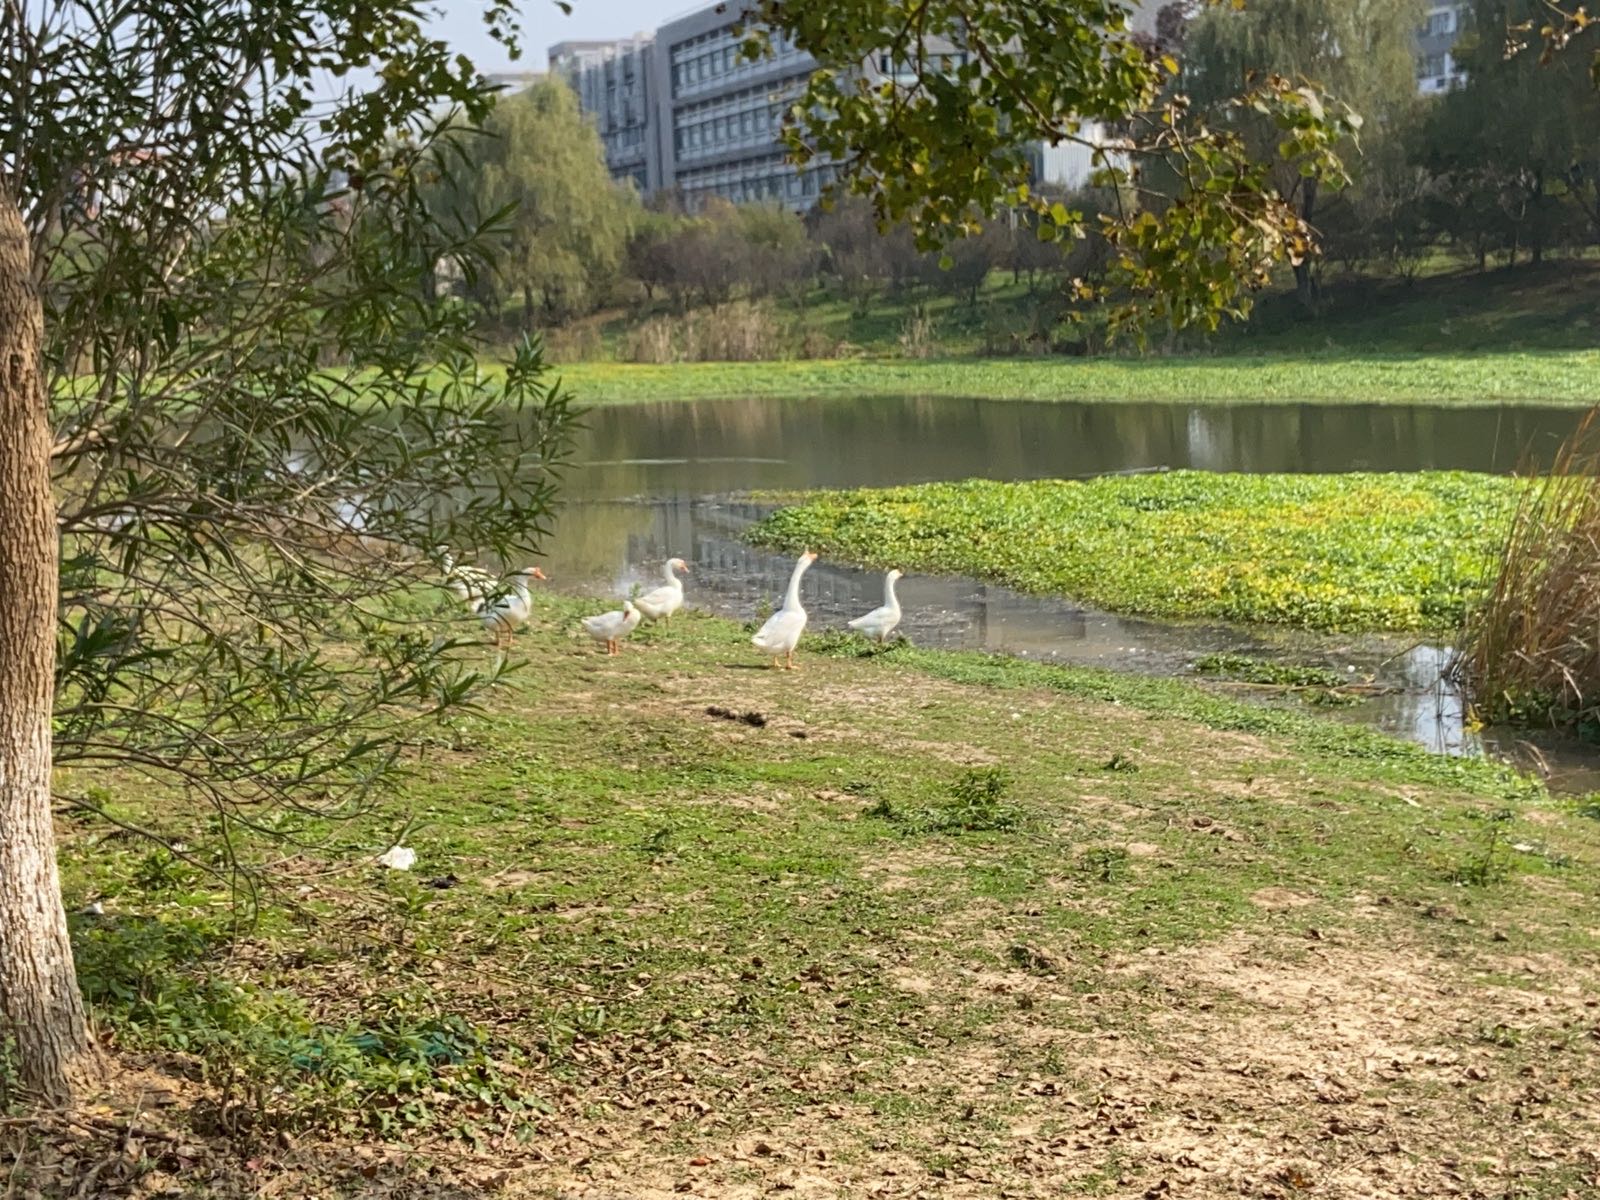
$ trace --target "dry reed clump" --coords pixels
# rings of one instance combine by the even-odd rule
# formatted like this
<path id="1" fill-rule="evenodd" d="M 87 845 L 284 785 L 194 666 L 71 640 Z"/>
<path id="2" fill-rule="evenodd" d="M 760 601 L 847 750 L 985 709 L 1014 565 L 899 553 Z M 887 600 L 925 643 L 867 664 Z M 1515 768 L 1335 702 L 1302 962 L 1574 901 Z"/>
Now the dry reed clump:
<path id="1" fill-rule="evenodd" d="M 660 364 L 678 361 L 674 332 L 674 319 L 657 315 L 643 322 L 626 335 L 623 346 L 623 357 L 633 363 Z"/>
<path id="2" fill-rule="evenodd" d="M 937 324 L 923 306 L 918 305 L 916 310 L 904 322 L 898 341 L 902 358 L 923 359 L 933 357 L 939 353 L 939 346 L 936 340 Z"/>
<path id="3" fill-rule="evenodd" d="M 542 334 L 546 352 L 552 361 L 566 363 L 599 361 L 605 357 L 605 348 L 600 330 L 593 322 L 551 328 Z"/>
<path id="4" fill-rule="evenodd" d="M 1519 497 L 1488 592 L 1466 619 L 1456 671 L 1469 688 L 1476 716 L 1487 722 L 1547 723 L 1593 737 L 1600 736 L 1600 423 L 1596 409 L 1587 414 L 1544 473 L 1533 479 Z"/>
<path id="5" fill-rule="evenodd" d="M 642 322 L 624 339 L 623 358 L 638 363 L 734 361 L 755 362 L 832 357 L 838 352 L 838 344 L 814 329 L 796 329 L 783 320 L 771 302 L 740 300 L 708 310 L 694 311 L 677 316 L 659 315 Z"/>

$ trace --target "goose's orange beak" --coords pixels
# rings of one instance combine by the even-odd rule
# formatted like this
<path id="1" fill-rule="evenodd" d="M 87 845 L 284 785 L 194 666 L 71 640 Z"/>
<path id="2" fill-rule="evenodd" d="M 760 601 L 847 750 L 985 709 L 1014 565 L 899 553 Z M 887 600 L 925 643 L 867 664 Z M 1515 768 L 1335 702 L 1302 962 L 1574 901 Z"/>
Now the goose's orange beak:
<path id="1" fill-rule="evenodd" d="M 547 581 L 548 578 L 542 570 L 537 567 L 533 567 L 531 571 L 532 578 L 543 581 Z"/>

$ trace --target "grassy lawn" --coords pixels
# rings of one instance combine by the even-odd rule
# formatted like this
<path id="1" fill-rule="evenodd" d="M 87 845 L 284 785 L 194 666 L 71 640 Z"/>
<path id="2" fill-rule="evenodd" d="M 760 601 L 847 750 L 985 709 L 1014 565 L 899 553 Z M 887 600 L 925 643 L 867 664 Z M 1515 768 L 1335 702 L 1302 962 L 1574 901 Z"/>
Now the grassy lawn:
<path id="1" fill-rule="evenodd" d="M 929 395 L 1011 400 L 1128 401 L 1243 404 L 1278 403 L 1328 403 L 1588 406 L 1600 401 L 1600 351 L 1543 351 L 1472 355 L 1394 355 L 1321 354 L 1153 359 L 871 359 L 646 365 L 600 362 L 563 365 L 562 374 L 584 405 L 759 396 L 773 397 Z"/>
<path id="2" fill-rule="evenodd" d="M 879 296 L 864 315 L 823 289 L 781 309 L 784 321 L 854 348 L 855 356 L 835 360 L 639 365 L 615 361 L 573 362 L 566 375 L 588 404 L 734 396 L 937 395 L 1015 399 L 1221 403 L 1289 402 L 1589 405 L 1600 400 L 1600 262 L 1585 259 L 1488 273 L 1450 271 L 1412 281 L 1346 279 L 1328 285 L 1323 314 L 1311 318 L 1291 295 L 1263 295 L 1252 320 L 1210 338 L 1186 337 L 1166 357 L 984 358 L 985 349 L 1007 345 L 1011 333 L 1056 328 L 1048 314 L 1054 302 L 997 272 L 976 307 L 948 296 Z M 601 358 L 613 360 L 638 315 L 617 312 L 586 320 Z M 899 336 L 917 310 L 933 321 L 932 359 L 902 357 Z"/>
<path id="3" fill-rule="evenodd" d="M 105 906 L 77 927 L 84 978 L 144 1125 L 174 1139 L 133 1143 L 146 1194 L 598 1197 L 1235 1195 L 1581 1195 L 1594 1185 L 1600 1063 L 1594 1052 L 1600 821 L 1493 766 L 1447 761 L 1365 731 L 1227 701 L 1182 684 L 905 648 L 868 656 L 837 635 L 807 640 L 800 673 L 767 672 L 738 624 L 692 614 L 636 636 L 617 660 L 575 637 L 576 603 L 543 595 L 535 627 L 517 641 L 531 669 L 449 737 L 413 748 L 415 781 L 372 821 L 307 827 L 297 849 L 274 848 L 277 905 L 256 926 L 232 931 L 221 892 L 182 861 L 97 826 L 63 826 L 69 904 Z M 123 781 L 99 798 L 207 858 L 217 845 L 205 813 Z M 417 869 L 385 873 L 370 863 L 402 830 Z M 23 1186 L 72 1165 L 22 1162 Z"/>
<path id="4" fill-rule="evenodd" d="M 817 551 L 867 565 L 974 575 L 1028 591 L 1066 594 L 1113 611 L 1177 618 L 1218 618 L 1338 631 L 1455 629 L 1486 576 L 1517 486 L 1507 478 L 1456 472 L 1324 475 L 1245 475 L 1179 471 L 1087 481 L 1000 482 L 981 480 L 809 495 L 769 516 L 750 535 L 762 544 Z"/>

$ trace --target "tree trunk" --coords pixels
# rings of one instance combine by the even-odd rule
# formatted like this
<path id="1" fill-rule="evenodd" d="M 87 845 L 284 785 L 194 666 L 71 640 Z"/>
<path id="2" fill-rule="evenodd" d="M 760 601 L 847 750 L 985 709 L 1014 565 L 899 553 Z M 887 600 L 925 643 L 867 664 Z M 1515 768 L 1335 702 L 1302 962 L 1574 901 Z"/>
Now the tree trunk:
<path id="1" fill-rule="evenodd" d="M 1543 199 L 1544 195 L 1542 170 L 1534 173 L 1533 200 L 1534 221 L 1531 233 L 1530 261 L 1532 266 L 1538 266 L 1543 262 L 1544 242 L 1544 230 L 1543 226 L 1544 210 Z"/>
<path id="2" fill-rule="evenodd" d="M 532 286 L 525 283 L 523 290 L 524 328 L 530 330 L 534 327 L 535 305 Z"/>
<path id="3" fill-rule="evenodd" d="M 1316 279 L 1312 271 L 1310 259 L 1306 259 L 1294 266 L 1297 296 L 1307 309 L 1314 312 L 1317 307 L 1319 290 Z M 1317 194 L 1317 180 L 1313 177 L 1309 177 L 1304 180 L 1304 197 L 1302 206 L 1301 217 L 1307 225 L 1311 225 L 1313 219 Z"/>
<path id="4" fill-rule="evenodd" d="M 16 1042 L 22 1085 L 52 1103 L 67 1100 L 93 1067 L 94 1053 L 77 984 L 58 876 L 52 815 L 51 726 L 58 575 L 58 536 L 50 476 L 51 439 L 42 376 L 43 307 L 33 282 L 28 236 L 15 204 L 0 192 L 0 1011 Z"/>

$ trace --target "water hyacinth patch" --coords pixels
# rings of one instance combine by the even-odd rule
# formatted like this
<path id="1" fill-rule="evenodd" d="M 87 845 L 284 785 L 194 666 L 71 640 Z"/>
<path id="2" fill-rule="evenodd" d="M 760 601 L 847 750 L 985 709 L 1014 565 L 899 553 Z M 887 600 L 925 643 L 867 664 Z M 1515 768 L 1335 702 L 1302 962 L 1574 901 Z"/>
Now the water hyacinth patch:
<path id="1" fill-rule="evenodd" d="M 1318 475 L 1253 475 L 1179 471 L 1161 474 L 1068 481 L 1001 482 L 982 480 L 806 495 L 761 522 L 750 535 L 759 543 L 787 549 L 803 545 L 861 564 L 973 575 L 1027 591 L 1063 594 L 1117 612 L 1175 618 L 1213 618 L 1335 631 L 1454 629 L 1470 601 L 1482 593 L 1519 484 L 1508 478 L 1461 472 Z"/>

